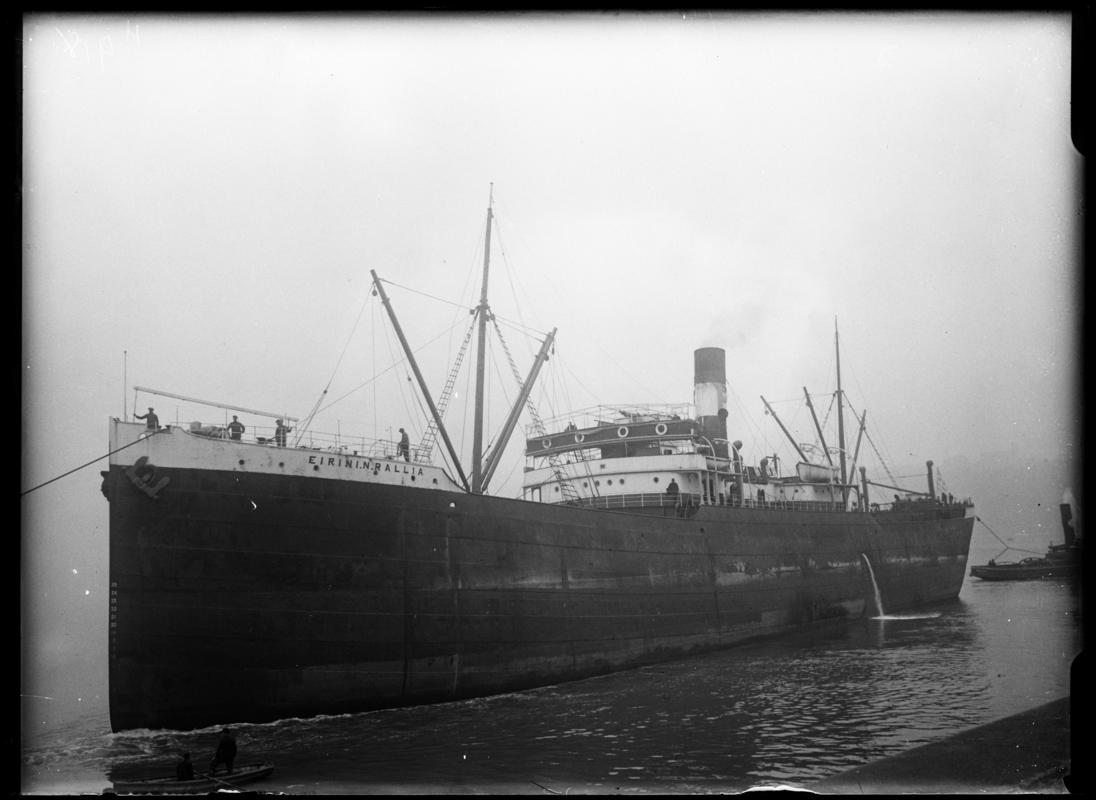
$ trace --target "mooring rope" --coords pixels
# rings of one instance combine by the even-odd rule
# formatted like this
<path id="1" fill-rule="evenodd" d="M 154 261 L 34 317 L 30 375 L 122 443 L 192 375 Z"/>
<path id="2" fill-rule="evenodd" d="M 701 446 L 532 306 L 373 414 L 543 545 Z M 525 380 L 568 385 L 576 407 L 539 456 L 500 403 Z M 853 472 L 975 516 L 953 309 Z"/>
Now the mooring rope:
<path id="1" fill-rule="evenodd" d="M 152 432 L 149 436 L 143 436 L 135 441 L 111 451 L 93 460 L 44 482 L 25 491 L 20 494 L 21 497 L 47 485 L 64 477 L 94 464 L 103 459 L 134 445 L 147 440 L 151 435 L 155 435 L 161 432 L 161 430 L 157 430 Z"/>

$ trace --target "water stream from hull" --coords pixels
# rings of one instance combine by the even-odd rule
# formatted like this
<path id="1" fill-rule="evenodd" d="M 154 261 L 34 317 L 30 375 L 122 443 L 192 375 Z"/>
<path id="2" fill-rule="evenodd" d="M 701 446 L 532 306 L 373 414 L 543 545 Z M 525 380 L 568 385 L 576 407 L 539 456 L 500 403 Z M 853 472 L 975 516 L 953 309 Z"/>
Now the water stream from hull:
<path id="1" fill-rule="evenodd" d="M 901 615 L 888 615 L 885 613 L 881 594 L 871 562 L 866 553 L 860 553 L 861 556 L 867 566 L 873 587 L 875 603 L 877 614 L 870 619 L 883 621 L 888 620 L 913 619 L 928 619 L 940 616 L 940 612 L 935 612 L 923 614 Z"/>

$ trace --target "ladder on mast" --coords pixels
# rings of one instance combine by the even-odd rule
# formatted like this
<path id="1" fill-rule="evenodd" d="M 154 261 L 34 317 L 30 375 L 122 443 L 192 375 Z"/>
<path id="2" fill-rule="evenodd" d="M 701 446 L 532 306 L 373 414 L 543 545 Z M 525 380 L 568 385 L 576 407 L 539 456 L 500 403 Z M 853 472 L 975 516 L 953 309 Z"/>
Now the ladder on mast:
<path id="1" fill-rule="evenodd" d="M 462 363 L 475 328 L 475 315 L 465 336 L 453 365 L 448 375 L 437 405 L 439 416 L 444 416 L 447 406 L 452 394 Z M 431 462 L 433 450 L 436 444 L 439 429 L 437 423 L 431 419 L 421 442 L 416 448 L 415 462 Z"/>

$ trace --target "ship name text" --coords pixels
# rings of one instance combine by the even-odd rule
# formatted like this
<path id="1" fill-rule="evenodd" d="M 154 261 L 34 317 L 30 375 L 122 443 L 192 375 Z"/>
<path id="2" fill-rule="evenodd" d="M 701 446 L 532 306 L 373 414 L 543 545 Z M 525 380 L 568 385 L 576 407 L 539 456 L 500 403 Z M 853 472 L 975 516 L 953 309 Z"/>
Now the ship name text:
<path id="1" fill-rule="evenodd" d="M 423 476 L 423 468 L 408 464 L 393 463 L 389 461 L 374 461 L 367 459 L 361 459 L 344 456 L 322 456 L 310 455 L 307 463 L 318 466 L 331 466 L 349 469 L 369 470 L 376 474 L 382 471 Z"/>

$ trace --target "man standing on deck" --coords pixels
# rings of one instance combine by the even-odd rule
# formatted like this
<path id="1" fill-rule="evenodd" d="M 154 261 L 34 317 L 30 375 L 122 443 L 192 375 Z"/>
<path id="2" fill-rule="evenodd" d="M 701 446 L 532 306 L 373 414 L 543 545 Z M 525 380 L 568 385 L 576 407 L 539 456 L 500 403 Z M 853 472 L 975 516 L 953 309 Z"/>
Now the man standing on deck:
<path id="1" fill-rule="evenodd" d="M 282 447 L 286 446 L 286 437 L 288 432 L 292 430 L 292 429 L 284 425 L 282 419 L 276 420 L 275 441 L 277 446 Z"/>
<path id="2" fill-rule="evenodd" d="M 409 436 L 403 428 L 400 428 L 401 438 L 398 447 L 398 455 L 402 455 L 405 461 L 410 461 L 409 448 Z"/>
<path id="3" fill-rule="evenodd" d="M 227 427 L 231 439 L 239 441 L 245 429 L 244 425 L 238 421 L 238 417 L 234 415 L 231 423 L 229 423 Z"/>
<path id="4" fill-rule="evenodd" d="M 148 411 L 145 415 L 134 415 L 135 419 L 142 420 L 142 419 L 147 420 L 146 425 L 148 430 L 155 431 L 159 429 L 158 417 L 154 412 L 153 408 L 149 406 Z"/>

